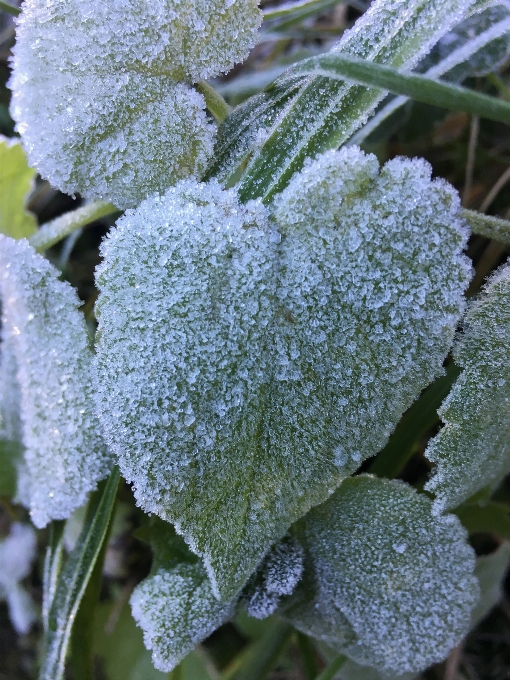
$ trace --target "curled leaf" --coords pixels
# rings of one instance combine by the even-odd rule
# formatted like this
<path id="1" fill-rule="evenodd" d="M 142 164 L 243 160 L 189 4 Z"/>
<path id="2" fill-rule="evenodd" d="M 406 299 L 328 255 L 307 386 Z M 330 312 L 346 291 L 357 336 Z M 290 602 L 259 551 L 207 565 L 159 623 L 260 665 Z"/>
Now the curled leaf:
<path id="1" fill-rule="evenodd" d="M 3 316 L 2 336 L 15 357 L 20 394 L 22 439 L 25 449 L 18 493 L 29 509 L 34 525 L 42 528 L 52 519 L 64 519 L 85 502 L 88 494 L 108 472 L 110 462 L 94 413 L 90 371 L 92 358 L 85 321 L 78 309 L 80 303 L 76 294 L 69 284 L 59 281 L 59 272 L 24 240 L 16 241 L 0 235 L 0 288 Z"/>
<path id="2" fill-rule="evenodd" d="M 455 507 L 487 485 L 497 485 L 510 469 L 510 265 L 506 264 L 495 273 L 469 308 L 464 321 L 464 329 L 454 350 L 454 361 L 464 369 L 438 412 L 446 425 L 429 443 L 425 453 L 428 459 L 436 463 L 436 468 L 425 488 L 436 494 L 435 508 L 437 512 Z"/>
<path id="3" fill-rule="evenodd" d="M 297 526 L 297 536 L 306 551 L 305 575 L 294 596 L 282 607 L 284 616 L 301 630 L 326 642 L 339 652 L 344 653 L 360 664 L 372 666 L 384 673 L 418 672 L 443 659 L 462 638 L 470 627 L 471 613 L 479 598 L 479 585 L 474 575 L 475 555 L 467 540 L 467 534 L 454 515 L 434 517 L 431 512 L 432 502 L 406 484 L 365 476 L 347 479 L 329 500 L 312 510 Z"/>

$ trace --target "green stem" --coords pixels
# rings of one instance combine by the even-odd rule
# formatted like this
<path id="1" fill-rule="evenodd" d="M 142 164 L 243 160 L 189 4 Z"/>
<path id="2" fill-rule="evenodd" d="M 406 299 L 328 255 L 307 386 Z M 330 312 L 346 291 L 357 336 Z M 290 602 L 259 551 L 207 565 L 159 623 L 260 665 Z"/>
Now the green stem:
<path id="1" fill-rule="evenodd" d="M 252 645 L 248 651 L 243 657 L 241 663 L 232 672 L 228 672 L 223 676 L 222 680 L 265 680 L 268 673 L 277 661 L 287 645 L 291 637 L 293 630 L 289 624 L 276 620 L 266 630 L 263 636 Z"/>
<path id="2" fill-rule="evenodd" d="M 201 80 L 196 86 L 196 89 L 204 96 L 206 103 L 208 109 L 220 125 L 225 119 L 226 119 L 231 111 L 231 108 L 219 93 L 210 85 L 205 81 Z"/>
<path id="3" fill-rule="evenodd" d="M 73 211 L 67 213 L 41 226 L 39 230 L 29 237 L 28 242 L 39 252 L 43 252 L 79 228 L 87 225 L 103 217 L 118 214 L 119 210 L 113 204 L 100 201 L 85 205 Z"/>
<path id="4" fill-rule="evenodd" d="M 315 648 L 312 642 L 308 636 L 298 631 L 297 630 L 296 637 L 301 656 L 304 673 L 307 680 L 314 680 L 316 677 L 318 672 L 316 654 Z"/>
<path id="5" fill-rule="evenodd" d="M 464 218 L 468 223 L 473 233 L 487 237 L 487 238 L 496 240 L 506 244 L 510 244 L 510 221 L 498 217 L 490 216 L 474 211 L 465 209 L 462 214 Z"/>
<path id="6" fill-rule="evenodd" d="M 316 677 L 316 680 L 333 680 L 336 674 L 340 669 L 348 658 L 344 655 L 339 655 L 327 666 L 325 670 Z"/>
<path id="7" fill-rule="evenodd" d="M 4 1 L 5 0 L 0 0 L 0 10 L 2 10 L 14 16 L 19 16 L 20 12 L 21 14 L 21 9 L 12 5 L 11 4 Z"/>

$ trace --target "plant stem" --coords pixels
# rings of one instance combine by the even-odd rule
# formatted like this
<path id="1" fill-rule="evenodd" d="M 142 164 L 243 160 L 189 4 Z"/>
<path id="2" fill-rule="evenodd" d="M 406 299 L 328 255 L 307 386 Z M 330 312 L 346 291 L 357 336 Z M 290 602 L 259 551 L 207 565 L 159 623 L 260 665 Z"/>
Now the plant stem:
<path id="1" fill-rule="evenodd" d="M 67 213 L 41 226 L 39 230 L 29 237 L 29 243 L 35 248 L 37 252 L 43 252 L 73 232 L 77 229 L 87 225 L 103 217 L 121 213 L 113 204 L 100 201 L 97 202 L 90 203 L 75 210 Z"/>
<path id="2" fill-rule="evenodd" d="M 506 244 L 510 244 L 510 221 L 500 218 L 492 216 L 488 216 L 475 211 L 464 209 L 462 213 L 463 217 L 468 223 L 473 233 L 487 237 L 487 238 L 496 240 Z"/>
<path id="3" fill-rule="evenodd" d="M 265 680 L 267 674 L 275 664 L 290 640 L 293 630 L 289 624 L 276 620 L 267 629 L 263 636 L 253 644 L 241 661 L 240 665 L 235 668 L 232 672 L 228 672 L 223 676 L 223 680 Z"/>
<path id="4" fill-rule="evenodd" d="M 324 671 L 317 676 L 316 680 L 333 680 L 336 674 L 340 669 L 348 658 L 344 655 L 339 655 L 328 665 Z"/>
<path id="5" fill-rule="evenodd" d="M 21 9 L 8 3 L 3 0 L 0 0 L 0 10 L 2 10 L 14 16 L 19 16 L 20 12 L 21 14 Z"/>
<path id="6" fill-rule="evenodd" d="M 301 656 L 304 673 L 307 680 L 314 680 L 316 677 L 318 672 L 315 648 L 309 637 L 298 630 L 296 634 L 297 641 Z"/>
<path id="7" fill-rule="evenodd" d="M 196 86 L 196 89 L 204 96 L 208 110 L 215 118 L 220 125 L 228 116 L 231 110 L 231 108 L 219 93 L 210 85 L 205 81 L 201 80 Z"/>

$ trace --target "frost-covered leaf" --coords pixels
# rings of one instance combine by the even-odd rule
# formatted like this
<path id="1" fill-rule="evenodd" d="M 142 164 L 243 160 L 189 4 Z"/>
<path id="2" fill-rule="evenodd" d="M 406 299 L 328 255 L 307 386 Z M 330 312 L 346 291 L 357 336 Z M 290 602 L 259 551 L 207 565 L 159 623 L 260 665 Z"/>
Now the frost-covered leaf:
<path id="1" fill-rule="evenodd" d="M 243 592 L 242 601 L 247 613 L 254 618 L 263 619 L 275 612 L 282 597 L 291 595 L 301 578 L 303 570 L 303 550 L 299 543 L 289 535 L 273 547 L 265 558 L 257 573 L 252 578 Z"/>
<path id="2" fill-rule="evenodd" d="M 242 59 L 255 41 L 261 15 L 256 0 L 188 0 L 184 3 L 173 0 L 106 2 L 75 0 L 48 3 L 43 0 L 26 0 L 18 23 L 16 44 L 13 51 L 13 76 L 10 83 L 13 94 L 11 112 L 32 165 L 55 186 L 68 193 L 79 192 L 85 196 L 106 199 L 121 208 L 134 207 L 151 192 L 164 190 L 178 179 L 203 173 L 212 150 L 215 127 L 207 122 L 204 97 L 188 85 L 175 80 L 196 80 L 229 69 L 235 61 Z"/>
<path id="3" fill-rule="evenodd" d="M 234 614 L 235 602 L 221 604 L 215 596 L 203 565 L 199 559 L 188 550 L 180 538 L 176 536 L 171 527 L 159 522 L 153 530 L 154 563 L 150 574 L 134 591 L 130 599 L 133 616 L 143 631 L 146 648 L 152 651 L 152 659 L 155 667 L 162 671 L 170 671 L 201 642 Z"/>
<path id="4" fill-rule="evenodd" d="M 283 609 L 283 613 L 297 628 L 322 640 L 339 652 L 344 653 L 360 664 L 372 666 L 387 674 L 417 672 L 444 658 L 466 633 L 470 624 L 470 617 L 479 595 L 479 585 L 474 575 L 475 555 L 467 540 L 467 534 L 454 515 L 432 516 L 432 501 L 406 484 L 365 476 L 346 480 L 328 501 L 312 510 L 296 527 L 297 537 L 306 551 L 304 579 Z"/>
<path id="5" fill-rule="evenodd" d="M 200 184 L 185 181 L 122 217 L 103 245 L 104 262 L 98 272 L 98 413 L 125 477 L 133 484 L 138 504 L 174 524 L 193 550 L 203 558 L 216 593 L 227 600 L 239 592 L 272 544 L 281 538 L 293 522 L 323 500 L 366 458 L 376 454 L 416 395 L 442 371 L 442 363 L 450 347 L 471 268 L 461 252 L 468 234 L 459 218 L 459 200 L 446 182 L 430 180 L 430 169 L 424 162 L 396 159 L 380 171 L 376 158 L 351 147 L 310 162 L 278 199 L 275 214 L 283 240 L 260 203 L 239 204 L 234 190 L 222 191 L 216 183 Z"/>
<path id="6" fill-rule="evenodd" d="M 510 542 L 506 541 L 499 546 L 497 550 L 489 555 L 480 556 L 477 560 L 475 572 L 480 584 L 481 595 L 479 601 L 472 614 L 472 628 L 476 625 L 489 614 L 492 608 L 496 606 L 503 596 L 504 588 L 504 580 L 510 564 Z"/>
<path id="7" fill-rule="evenodd" d="M 107 473 L 110 463 L 105 445 L 99 433 L 99 424 L 94 414 L 90 371 L 92 358 L 85 321 L 78 309 L 80 303 L 76 294 L 69 284 L 59 281 L 59 272 L 45 259 L 34 251 L 25 240 L 16 241 L 0 235 L 0 287 L 3 316 L 3 339 L 10 347 L 17 364 L 17 378 L 20 389 L 22 436 L 24 447 L 24 461 L 18 492 L 22 501 L 27 503 L 35 526 L 43 527 L 52 519 L 65 519 L 77 507 L 85 502 L 88 494 Z"/>
<path id="8" fill-rule="evenodd" d="M 26 204 L 27 198 L 34 186 L 35 171 L 28 166 L 23 149 L 17 140 L 10 140 L 0 135 L 0 233 L 16 238 L 28 237 L 37 230 L 35 216 L 26 210 Z"/>
<path id="9" fill-rule="evenodd" d="M 425 488 L 436 494 L 435 509 L 439 512 L 446 508 L 453 508 L 487 485 L 496 485 L 510 470 L 510 265 L 506 264 L 490 279 L 477 299 L 471 304 L 464 321 L 464 330 L 454 350 L 454 360 L 464 369 L 438 412 L 446 425 L 429 443 L 425 454 L 437 467 Z"/>
<path id="10" fill-rule="evenodd" d="M 9 609 L 9 616 L 16 631 L 21 634 L 26 634 L 30 629 L 36 617 L 34 604 L 29 594 L 20 583 L 29 573 L 33 562 L 36 556 L 36 536 L 34 530 L 29 526 L 18 523 L 14 523 L 7 538 L 0 540 L 0 597 L 6 598 Z"/>
<path id="11" fill-rule="evenodd" d="M 300 89 L 285 105 L 276 118 L 272 114 L 261 124 L 255 123 L 251 130 L 251 139 L 237 140 L 223 158 L 219 158 L 212 172 L 225 181 L 233 169 L 248 158 L 247 148 L 251 146 L 252 158 L 240 183 L 239 193 L 242 200 L 259 197 L 267 201 L 286 186 L 295 171 L 300 169 L 307 157 L 341 145 L 362 125 L 384 95 L 382 90 L 335 81 L 318 76 L 304 80 Z M 417 62 L 448 29 L 464 17 L 473 0 L 375 0 L 351 30 L 347 31 L 333 50 L 404 70 L 412 68 Z M 277 86 L 284 90 L 288 76 L 284 74 L 277 82 Z M 291 70 L 289 88 L 294 89 L 296 80 Z M 235 164 L 231 154 L 240 152 Z"/>

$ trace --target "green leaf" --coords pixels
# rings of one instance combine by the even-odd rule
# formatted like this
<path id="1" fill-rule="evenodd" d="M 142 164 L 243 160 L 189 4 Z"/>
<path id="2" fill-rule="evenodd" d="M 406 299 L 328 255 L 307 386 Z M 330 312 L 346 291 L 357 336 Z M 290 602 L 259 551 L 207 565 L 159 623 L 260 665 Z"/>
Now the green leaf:
<path id="1" fill-rule="evenodd" d="M 460 506 L 454 511 L 469 532 L 474 533 L 484 532 L 491 533 L 500 538 L 510 540 L 510 508 L 506 505 L 502 503 L 492 502 L 482 502 L 478 503 L 467 503 Z"/>
<path id="2" fill-rule="evenodd" d="M 92 496 L 83 529 L 76 545 L 69 555 L 59 574 L 48 616 L 48 628 L 44 641 L 42 665 L 38 680 L 61 680 L 74 621 L 103 545 L 113 511 L 120 475 L 116 466 L 109 477 Z M 45 588 L 45 592 L 51 592 L 51 588 Z"/>
<path id="3" fill-rule="evenodd" d="M 272 128 L 265 127 L 263 121 L 253 127 L 251 144 L 254 153 L 240 184 L 239 193 L 242 201 L 260 197 L 266 202 L 285 187 L 293 174 L 301 168 L 306 158 L 342 145 L 363 123 L 386 93 L 379 90 L 316 76 L 306 80 L 298 92 L 280 113 Z M 446 4 L 443 0 L 377 0 L 357 23 L 355 29 L 347 33 L 334 49 L 334 53 L 362 58 L 399 69 L 410 69 L 449 28 L 465 14 L 471 4 L 471 0 L 452 0 Z M 245 142 L 242 157 L 232 158 L 232 148 L 224 163 L 230 168 L 238 167 L 246 157 Z M 220 157 L 218 176 L 224 178 Z M 285 88 L 285 74 L 277 83 Z M 293 78 L 290 87 L 296 85 Z"/>
<path id="4" fill-rule="evenodd" d="M 444 182 L 433 182 L 425 162 L 397 159 L 379 170 L 376 158 L 352 146 L 311 160 L 273 207 L 274 225 L 260 203 L 239 204 L 234 190 L 222 191 L 217 184 L 182 183 L 123 217 L 103 247 L 104 263 L 98 271 L 98 411 L 110 444 L 143 509 L 175 524 L 190 546 L 203 559 L 217 595 L 227 601 L 237 595 L 273 543 L 285 534 L 291 524 L 315 505 L 325 500 L 339 483 L 384 446 L 391 431 L 419 392 L 440 374 L 464 306 L 463 293 L 470 275 L 470 265 L 461 252 L 468 234 L 459 218 L 459 199 Z"/>
<path id="5" fill-rule="evenodd" d="M 37 230 L 35 216 L 26 210 L 26 201 L 34 186 L 34 179 L 36 172 L 28 166 L 24 151 L 20 143 L 16 140 L 10 140 L 0 135 L 0 234 L 4 234 L 13 238 L 26 238 Z"/>
<path id="6" fill-rule="evenodd" d="M 506 541 L 500 545 L 496 551 L 488 555 L 477 558 L 477 562 L 475 572 L 480 584 L 481 594 L 479 602 L 472 614 L 472 627 L 476 626 L 479 622 L 485 618 L 493 608 L 499 603 L 503 596 L 504 592 L 504 582 L 510 561 L 510 542 Z"/>
<path id="7" fill-rule="evenodd" d="M 436 463 L 435 472 L 425 488 L 436 494 L 435 508 L 438 512 L 445 508 L 454 508 L 486 485 L 495 486 L 510 470 L 510 347 L 508 340 L 510 329 L 510 265 L 506 265 L 493 275 L 478 298 L 471 304 L 464 321 L 464 332 L 459 338 L 454 354 L 455 362 L 464 369 L 438 412 L 446 425 L 429 444 L 425 452 L 428 459 Z"/>
<path id="8" fill-rule="evenodd" d="M 227 604 L 218 602 L 214 594 L 206 572 L 200 560 L 188 551 L 182 539 L 176 536 L 171 526 L 158 522 L 152 533 L 152 544 L 155 555 L 151 574 L 135 588 L 130 600 L 134 619 L 143 630 L 145 646 L 152 651 L 152 662 L 159 671 L 172 671 L 194 648 L 234 614 L 235 601 Z"/>
<path id="9" fill-rule="evenodd" d="M 452 515 L 435 517 L 431 514 L 432 502 L 406 484 L 367 476 L 346 479 L 329 500 L 314 509 L 296 525 L 295 532 L 305 551 L 305 575 L 296 592 L 282 608 L 283 615 L 300 630 L 321 640 L 360 664 L 372 666 L 388 674 L 418 672 L 443 659 L 454 646 L 458 644 L 469 628 L 471 613 L 478 600 L 479 589 L 474 573 L 475 557 L 460 522 Z"/>
<path id="10" fill-rule="evenodd" d="M 0 439 L 0 496 L 14 497 L 16 491 L 17 469 L 17 463 L 22 456 L 22 449 L 18 443 L 10 441 L 4 439 Z"/>
<path id="11" fill-rule="evenodd" d="M 510 124 L 510 103 L 487 95 L 452 84 L 434 80 L 421 75 L 404 74 L 393 68 L 358 58 L 336 54 L 327 54 L 304 60 L 291 69 L 289 76 L 311 75 L 327 77 L 343 81 L 347 81 L 383 89 L 396 94 L 402 94 L 418 101 L 455 111 L 462 111 L 504 123 Z"/>

